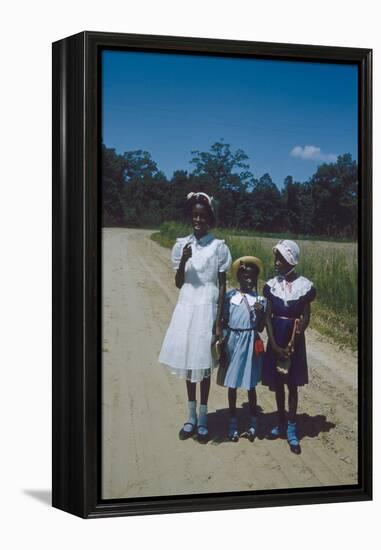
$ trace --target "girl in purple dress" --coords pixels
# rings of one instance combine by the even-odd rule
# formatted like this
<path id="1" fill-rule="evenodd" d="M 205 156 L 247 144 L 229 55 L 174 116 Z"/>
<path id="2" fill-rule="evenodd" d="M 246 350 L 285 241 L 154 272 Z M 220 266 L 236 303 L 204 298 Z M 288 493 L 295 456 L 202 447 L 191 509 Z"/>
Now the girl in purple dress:
<path id="1" fill-rule="evenodd" d="M 302 386 L 308 383 L 308 373 L 304 332 L 308 326 L 310 318 L 310 304 L 316 295 L 316 291 L 311 281 L 295 272 L 295 268 L 299 261 L 300 251 L 298 246 L 294 241 L 282 240 L 273 248 L 274 256 L 274 265 L 276 276 L 268 281 L 264 287 L 263 294 L 267 300 L 266 325 L 268 336 L 268 343 L 264 360 L 262 383 L 275 392 L 278 415 L 278 424 L 273 427 L 268 437 L 274 439 L 286 434 L 292 452 L 300 454 L 301 450 L 296 431 L 296 417 L 298 401 L 298 386 Z M 287 428 L 285 410 L 285 383 L 288 387 L 288 406 L 289 410 Z"/>

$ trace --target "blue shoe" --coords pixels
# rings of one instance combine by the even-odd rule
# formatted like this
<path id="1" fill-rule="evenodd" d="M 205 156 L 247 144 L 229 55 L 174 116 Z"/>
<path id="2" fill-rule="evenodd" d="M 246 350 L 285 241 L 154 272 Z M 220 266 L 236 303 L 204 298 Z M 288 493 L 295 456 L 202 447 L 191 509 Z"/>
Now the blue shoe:
<path id="1" fill-rule="evenodd" d="M 289 421 L 287 427 L 287 438 L 290 448 L 291 452 L 295 453 L 296 454 L 301 454 L 301 449 L 299 440 L 296 434 L 296 423 L 293 423 Z"/>

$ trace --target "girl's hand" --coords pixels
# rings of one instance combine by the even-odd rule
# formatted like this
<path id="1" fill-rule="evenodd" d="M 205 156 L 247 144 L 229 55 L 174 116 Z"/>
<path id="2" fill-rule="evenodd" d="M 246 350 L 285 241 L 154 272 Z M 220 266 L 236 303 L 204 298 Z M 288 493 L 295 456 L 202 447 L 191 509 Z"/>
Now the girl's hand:
<path id="1" fill-rule="evenodd" d="M 181 261 L 185 263 L 186 263 L 189 258 L 191 258 L 192 254 L 191 244 L 189 243 L 186 245 L 185 245 L 183 249 Z"/>
<path id="2" fill-rule="evenodd" d="M 216 323 L 215 330 L 215 334 L 218 340 L 219 339 L 220 341 L 222 334 L 222 325 L 221 321 L 220 321 Z"/>
<path id="3" fill-rule="evenodd" d="M 259 302 L 255 302 L 254 307 L 254 308 L 257 314 L 258 312 L 259 314 L 264 312 L 264 306 L 263 304 Z"/>
<path id="4" fill-rule="evenodd" d="M 288 359 L 290 355 L 289 349 L 287 348 L 281 348 L 280 346 L 276 346 L 274 349 L 275 354 L 276 354 L 279 359 L 284 360 Z"/>

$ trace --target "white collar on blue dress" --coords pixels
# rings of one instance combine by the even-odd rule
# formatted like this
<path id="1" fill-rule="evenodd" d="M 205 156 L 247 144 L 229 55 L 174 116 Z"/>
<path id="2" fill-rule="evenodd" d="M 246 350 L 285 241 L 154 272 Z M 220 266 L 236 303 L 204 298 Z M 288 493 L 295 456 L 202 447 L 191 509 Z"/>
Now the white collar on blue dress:
<path id="1" fill-rule="evenodd" d="M 240 305 L 243 299 L 243 296 L 241 292 L 237 290 L 230 300 L 231 303 L 235 305 Z M 257 296 L 252 294 L 244 293 L 248 302 L 250 307 L 254 305 L 257 300 Z"/>

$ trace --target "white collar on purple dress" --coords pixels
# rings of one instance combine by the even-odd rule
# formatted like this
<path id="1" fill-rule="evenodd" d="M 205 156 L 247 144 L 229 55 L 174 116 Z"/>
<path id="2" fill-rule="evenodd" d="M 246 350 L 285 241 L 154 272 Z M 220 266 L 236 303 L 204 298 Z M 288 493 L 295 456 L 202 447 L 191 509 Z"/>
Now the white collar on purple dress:
<path id="1" fill-rule="evenodd" d="M 308 293 L 312 287 L 313 283 L 305 277 L 299 275 L 295 280 L 288 282 L 282 277 L 276 276 L 265 283 L 270 287 L 270 291 L 272 295 L 283 300 L 286 307 L 287 307 L 289 301 L 294 301 L 299 299 Z"/>

